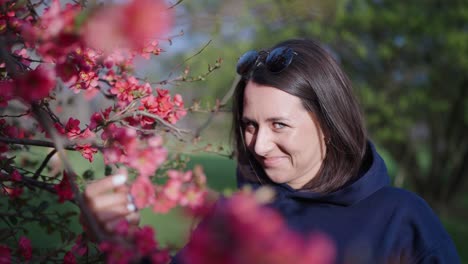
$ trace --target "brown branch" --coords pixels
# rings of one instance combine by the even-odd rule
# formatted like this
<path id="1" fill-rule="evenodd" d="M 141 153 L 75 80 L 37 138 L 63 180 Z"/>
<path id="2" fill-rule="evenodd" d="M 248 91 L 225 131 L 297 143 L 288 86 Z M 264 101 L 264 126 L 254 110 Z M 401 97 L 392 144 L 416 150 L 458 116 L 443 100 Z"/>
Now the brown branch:
<path id="1" fill-rule="evenodd" d="M 5 142 L 3 143 L 22 145 L 37 146 L 44 147 L 55 148 L 55 146 L 53 142 L 45 141 L 41 140 L 21 139 L 16 138 L 0 137 L 0 142 Z M 65 149 L 70 150 L 75 150 L 74 145 L 70 144 L 68 144 L 64 146 Z"/>
<path id="2" fill-rule="evenodd" d="M 175 7 L 184 1 L 185 0 L 177 0 L 179 1 L 169 7 L 169 9 L 175 8 Z"/>
<path id="3" fill-rule="evenodd" d="M 218 112 L 220 107 L 221 107 L 225 106 L 228 101 L 232 96 L 236 87 L 236 86 L 239 81 L 241 77 L 240 76 L 236 76 L 230 88 L 221 101 L 218 106 L 215 110 L 201 126 L 196 130 L 195 135 L 196 138 L 200 136 L 201 132 L 209 126 L 209 125 L 212 121 L 214 117 Z"/>
<path id="4" fill-rule="evenodd" d="M 121 116 L 121 119 L 123 119 L 127 117 L 132 117 L 136 115 L 139 115 L 148 117 L 152 118 L 156 120 L 161 124 L 169 129 L 169 130 L 173 131 L 176 135 L 176 136 L 180 137 L 182 133 L 189 133 L 191 132 L 187 130 L 183 130 L 169 123 L 160 117 L 160 116 L 142 111 L 133 111 L 135 112 L 128 113 Z"/>
<path id="5" fill-rule="evenodd" d="M 36 180 L 30 177 L 25 176 L 22 174 L 20 174 L 21 178 L 21 182 L 27 187 L 36 187 L 54 194 L 56 194 L 56 190 L 52 187 L 55 185 Z M 8 167 L 3 169 L 9 174 L 4 174 L 3 173 L 2 178 L 6 178 L 7 181 L 11 181 L 13 180 L 11 176 L 10 176 L 14 169 L 16 168 L 9 166 Z"/>
<path id="6" fill-rule="evenodd" d="M 25 116 L 30 114 L 30 113 L 29 109 L 26 113 L 15 115 L 0 115 L 0 118 L 17 118 Z"/>
<path id="7" fill-rule="evenodd" d="M 168 79 L 170 79 L 174 71 L 182 66 L 182 65 L 196 56 L 202 53 L 208 46 L 211 42 L 213 40 L 209 40 L 200 50 L 183 61 L 172 68 L 171 72 L 169 74 L 167 79 L 162 81 L 154 83 L 150 83 L 153 84 L 166 84 Z"/>
<path id="8" fill-rule="evenodd" d="M 46 157 L 34 174 L 33 179 L 38 179 L 38 178 L 43 170 L 47 165 L 49 161 L 57 151 L 55 150 L 57 149 L 53 149 Z"/>

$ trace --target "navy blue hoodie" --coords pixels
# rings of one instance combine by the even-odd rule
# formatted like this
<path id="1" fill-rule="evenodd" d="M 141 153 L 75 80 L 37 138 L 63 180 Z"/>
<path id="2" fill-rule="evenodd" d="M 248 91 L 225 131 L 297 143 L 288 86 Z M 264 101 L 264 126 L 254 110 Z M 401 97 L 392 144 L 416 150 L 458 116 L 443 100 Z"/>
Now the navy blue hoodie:
<path id="1" fill-rule="evenodd" d="M 423 199 L 411 192 L 390 186 L 388 173 L 384 162 L 371 143 L 369 143 L 368 168 L 361 172 L 358 179 L 335 192 L 323 195 L 318 193 L 303 191 L 297 191 L 286 184 L 272 185 L 278 194 L 271 206 L 279 211 L 292 229 L 305 234 L 309 232 L 319 231 L 324 233 L 334 240 L 337 250 L 337 263 L 448 263 L 453 264 L 460 263 L 454 244 L 435 214 Z M 246 184 L 238 174 L 239 186 Z"/>
<path id="2" fill-rule="evenodd" d="M 367 164 L 357 179 L 335 192 L 325 195 L 308 191 L 300 191 L 293 189 L 286 184 L 278 184 L 272 185 L 277 194 L 276 198 L 270 205 L 281 213 L 290 228 L 305 235 L 309 233 L 318 231 L 326 234 L 334 241 L 337 251 L 337 263 L 363 264 L 372 263 L 440 263 L 455 264 L 460 263 L 454 244 L 437 217 L 424 200 L 412 193 L 389 185 L 389 178 L 385 164 L 371 143 L 368 145 Z M 257 183 L 248 183 L 238 174 L 238 185 L 250 184 L 255 188 L 261 186 Z M 177 256 L 172 263 L 181 263 Z"/>

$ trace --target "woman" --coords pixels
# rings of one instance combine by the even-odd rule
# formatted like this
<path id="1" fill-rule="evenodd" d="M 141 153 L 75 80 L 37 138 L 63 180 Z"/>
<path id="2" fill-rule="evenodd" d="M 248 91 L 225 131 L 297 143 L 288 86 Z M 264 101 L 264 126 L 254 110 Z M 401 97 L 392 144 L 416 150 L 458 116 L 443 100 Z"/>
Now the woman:
<path id="1" fill-rule="evenodd" d="M 350 81 L 330 55 L 315 41 L 298 39 L 283 42 L 267 51 L 250 51 L 243 55 L 238 62 L 237 71 L 241 76 L 234 95 L 233 116 L 234 142 L 238 164 L 238 185 L 250 184 L 254 186 L 271 185 L 276 191 L 277 195 L 271 206 L 277 209 L 285 219 L 289 227 L 303 234 L 318 231 L 324 232 L 336 242 L 338 263 L 460 263 L 453 243 L 436 216 L 423 200 L 410 192 L 390 186 L 385 164 L 368 138 L 363 123 L 361 112 L 352 92 Z M 95 195 L 96 184 L 92 184 L 86 194 L 88 200 L 96 204 L 100 195 Z M 94 213 L 106 224 L 115 220 L 101 216 L 98 209 Z M 122 205 L 122 211 L 131 212 Z M 130 217 L 134 219 L 135 213 L 130 213 Z M 125 201 L 123 193 L 120 200 Z"/>

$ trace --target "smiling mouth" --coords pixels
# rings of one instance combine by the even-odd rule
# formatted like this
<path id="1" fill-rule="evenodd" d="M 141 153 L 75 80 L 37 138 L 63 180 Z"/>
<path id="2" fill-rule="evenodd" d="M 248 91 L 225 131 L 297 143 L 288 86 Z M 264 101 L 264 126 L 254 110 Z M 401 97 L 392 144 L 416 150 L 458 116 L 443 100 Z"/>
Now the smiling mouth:
<path id="1" fill-rule="evenodd" d="M 261 165 L 262 163 L 263 167 L 267 167 L 265 168 L 271 167 L 275 167 L 277 166 L 283 161 L 284 157 L 260 157 Z"/>

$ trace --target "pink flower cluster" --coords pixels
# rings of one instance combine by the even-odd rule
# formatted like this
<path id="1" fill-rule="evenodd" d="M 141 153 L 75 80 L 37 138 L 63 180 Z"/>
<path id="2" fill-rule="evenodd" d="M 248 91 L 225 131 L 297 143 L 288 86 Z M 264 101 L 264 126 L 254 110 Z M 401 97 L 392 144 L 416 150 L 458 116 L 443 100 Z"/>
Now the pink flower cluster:
<path id="1" fill-rule="evenodd" d="M 23 236 L 19 238 L 17 251 L 19 255 L 23 258 L 23 262 L 29 262 L 32 258 L 32 251 L 31 242 L 27 237 Z M 0 264 L 8 264 L 12 263 L 12 256 L 11 258 L 12 253 L 9 247 L 0 244 Z"/>
<path id="2" fill-rule="evenodd" d="M 128 244 L 117 243 L 109 241 L 105 241 L 100 243 L 99 247 L 102 252 L 106 254 L 106 263 L 119 264 L 126 264 L 138 259 L 146 259 L 150 263 L 156 264 L 163 263 L 165 264 L 169 262 L 169 254 L 167 250 L 158 250 L 158 244 L 155 238 L 154 230 L 150 226 L 145 226 L 136 230 L 130 230 L 127 222 L 123 221 L 118 224 L 117 230 L 119 237 L 125 237 Z"/>
<path id="3" fill-rule="evenodd" d="M 165 184 L 156 188 L 156 197 L 152 199 L 152 204 L 141 196 L 142 190 L 149 188 L 139 184 L 132 186 L 131 193 L 137 198 L 136 201 L 137 207 L 141 204 L 147 206 L 152 205 L 153 211 L 161 213 L 167 213 L 169 210 L 178 205 L 192 209 L 196 209 L 204 204 L 207 193 L 206 188 L 206 179 L 205 175 L 200 175 L 192 173 L 192 171 L 183 172 L 174 170 L 169 170 L 168 172 L 169 179 Z"/>
<path id="4" fill-rule="evenodd" d="M 334 263 L 335 253 L 334 244 L 326 236 L 317 233 L 306 236 L 289 230 L 279 213 L 272 209 L 258 204 L 253 195 L 240 192 L 227 199 L 222 201 L 217 205 L 192 234 L 190 241 L 183 252 L 182 257 L 188 263 L 199 264 L 221 263 L 230 264 L 253 263 L 269 263 L 273 264 L 292 263 L 314 263 L 319 264 Z"/>
<path id="5" fill-rule="evenodd" d="M 92 15 L 85 26 L 85 31 L 84 38 L 90 46 L 109 52 L 120 47 L 128 47 L 135 50 L 140 50 L 146 47 L 145 43 L 151 43 L 157 37 L 161 37 L 169 31 L 172 16 L 171 10 L 166 7 L 163 1 L 145 0 L 134 0 L 125 5 L 113 5 L 102 8 Z"/>
<path id="6" fill-rule="evenodd" d="M 146 58 L 151 54 L 158 55 L 161 51 L 155 38 L 160 37 L 169 30 L 172 18 L 171 10 L 167 8 L 163 0 L 132 0 L 119 4 L 107 5 L 91 10 L 83 11 L 81 5 L 77 3 L 62 6 L 59 0 L 52 0 L 49 7 L 45 8 L 42 14 L 37 15 L 24 3 L 20 1 L 1 1 L 3 11 L 5 7 L 8 12 L 0 13 L 0 31 L 3 35 L 12 37 L 15 41 L 8 42 L 8 48 L 19 63 L 4 62 L 0 61 L 0 71 L 6 70 L 11 74 L 10 78 L 0 81 L 0 106 L 5 106 L 9 100 L 18 97 L 28 103 L 34 102 L 47 97 L 56 84 L 56 76 L 60 77 L 66 85 L 76 92 L 85 90 L 88 97 L 94 96 L 103 86 L 100 82 L 100 78 L 107 79 L 107 74 L 112 74 L 113 66 L 122 76 L 131 71 L 134 57 L 139 54 Z M 41 63 L 35 69 L 31 69 L 31 54 L 39 55 L 39 59 L 33 58 Z M 109 87 L 121 90 L 118 82 L 116 87 Z M 125 75 L 124 79 L 133 77 Z M 113 93 L 120 97 L 121 93 Z"/>
<path id="7" fill-rule="evenodd" d="M 166 160 L 167 154 L 167 150 L 162 145 L 162 138 L 158 136 L 153 136 L 140 139 L 137 135 L 137 130 L 130 128 L 123 128 L 113 124 L 111 124 L 105 127 L 101 137 L 106 143 L 106 147 L 103 151 L 105 164 L 110 164 L 121 163 L 138 171 L 140 176 L 147 177 L 154 175 L 157 168 Z"/>
<path id="8" fill-rule="evenodd" d="M 146 97 L 141 100 L 142 104 L 140 107 L 140 110 L 144 110 L 149 113 L 157 115 L 169 122 L 169 123 L 174 124 L 187 113 L 184 107 L 184 103 L 180 94 L 176 94 L 172 100 L 168 90 L 157 89 L 157 96 L 149 95 L 151 96 Z M 143 116 L 141 119 L 141 125 L 145 128 L 154 124 L 155 120 L 151 117 Z"/>

